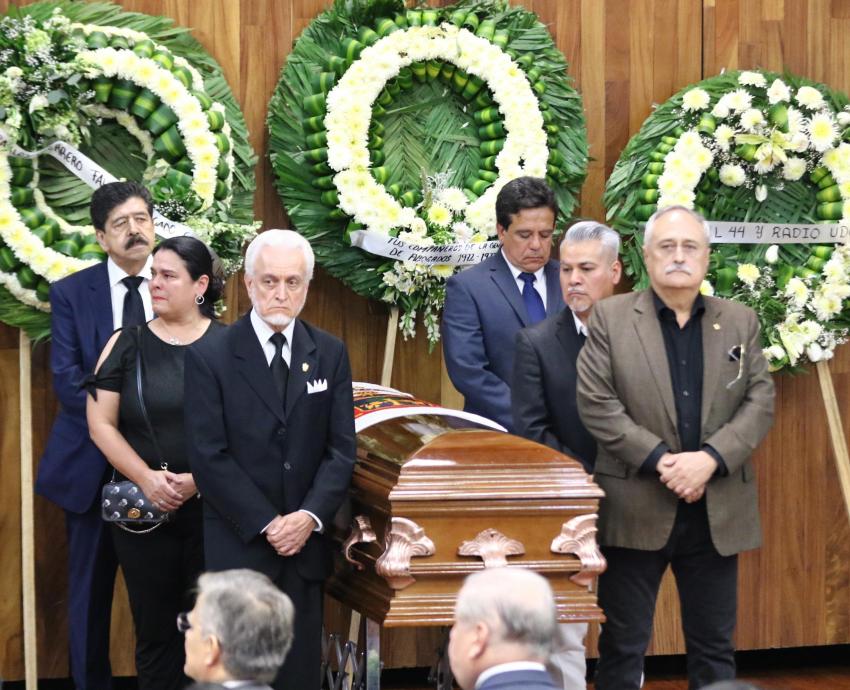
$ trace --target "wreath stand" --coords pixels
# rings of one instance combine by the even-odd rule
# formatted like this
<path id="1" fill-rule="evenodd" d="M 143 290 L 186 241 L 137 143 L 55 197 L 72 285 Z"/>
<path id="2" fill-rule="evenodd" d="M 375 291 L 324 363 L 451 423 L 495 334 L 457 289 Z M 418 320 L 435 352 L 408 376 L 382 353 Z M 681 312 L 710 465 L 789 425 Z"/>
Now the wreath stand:
<path id="1" fill-rule="evenodd" d="M 818 361 L 816 366 L 825 408 L 830 435 L 830 440 L 835 459 L 836 467 L 848 517 L 850 520 L 850 455 L 844 430 L 839 407 L 828 362 L 824 361 Z"/>
<path id="2" fill-rule="evenodd" d="M 19 333 L 19 406 L 20 454 L 22 584 L 25 678 L 25 690 L 38 690 L 36 620 L 34 526 L 32 429 L 31 366 L 32 355 L 31 342 L 22 329 Z"/>

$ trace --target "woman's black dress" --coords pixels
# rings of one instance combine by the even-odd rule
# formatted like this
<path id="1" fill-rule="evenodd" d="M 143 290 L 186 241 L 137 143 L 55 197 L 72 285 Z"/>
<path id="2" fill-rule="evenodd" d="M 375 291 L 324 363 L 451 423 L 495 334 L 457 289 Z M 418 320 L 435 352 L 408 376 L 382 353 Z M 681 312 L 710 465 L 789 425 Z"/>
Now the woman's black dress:
<path id="1" fill-rule="evenodd" d="M 136 634 L 136 661 L 139 690 L 179 690 L 191 681 L 182 673 L 185 659 L 183 636 L 176 630 L 176 615 L 193 607 L 193 587 L 204 566 L 201 499 L 196 496 L 187 501 L 165 524 L 147 534 L 130 534 L 113 525 L 111 530 L 116 552 L 126 581 Z M 160 469 L 160 461 L 141 411 L 136 384 L 136 349 L 141 345 L 143 377 L 143 393 L 149 418 L 169 471 L 176 473 L 189 472 L 184 430 L 183 381 L 185 346 L 167 344 L 145 325 L 122 332 L 94 378 L 96 388 L 120 393 L 119 429 L 132 448 L 154 469 Z M 202 338 L 214 337 L 214 332 L 223 327 L 213 320 Z"/>

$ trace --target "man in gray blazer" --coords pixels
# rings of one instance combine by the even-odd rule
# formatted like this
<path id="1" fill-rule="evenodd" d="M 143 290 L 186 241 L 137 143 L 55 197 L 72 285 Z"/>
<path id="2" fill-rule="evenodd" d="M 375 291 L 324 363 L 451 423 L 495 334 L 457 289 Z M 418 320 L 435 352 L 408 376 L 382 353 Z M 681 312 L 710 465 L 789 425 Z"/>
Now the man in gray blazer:
<path id="1" fill-rule="evenodd" d="M 236 569 L 203 574 L 198 580 L 198 595 L 194 609 L 178 616 L 177 626 L 185 635 L 185 674 L 199 683 L 218 684 L 224 687 L 238 687 L 242 690 L 271 690 L 268 684 L 274 680 L 292 644 L 293 636 L 294 608 L 288 596 L 281 591 L 264 575 L 254 570 Z"/>
<path id="2" fill-rule="evenodd" d="M 656 597 L 663 573 L 671 564 L 679 591 L 691 689 L 735 676 L 733 636 L 736 617 L 737 553 L 760 546 L 760 527 L 751 454 L 772 425 L 774 389 L 761 348 L 757 315 L 741 304 L 699 294 L 709 261 L 709 227 L 702 217 L 683 207 L 668 207 L 657 212 L 646 224 L 644 254 L 652 289 L 613 297 L 594 306 L 588 340 L 578 359 L 578 404 L 585 425 L 598 442 L 595 478 L 606 494 L 600 506 L 598 538 L 609 567 L 599 580 L 598 597 L 606 617 L 600 636 L 596 686 L 599 690 L 639 688 L 645 650 L 650 638 Z"/>

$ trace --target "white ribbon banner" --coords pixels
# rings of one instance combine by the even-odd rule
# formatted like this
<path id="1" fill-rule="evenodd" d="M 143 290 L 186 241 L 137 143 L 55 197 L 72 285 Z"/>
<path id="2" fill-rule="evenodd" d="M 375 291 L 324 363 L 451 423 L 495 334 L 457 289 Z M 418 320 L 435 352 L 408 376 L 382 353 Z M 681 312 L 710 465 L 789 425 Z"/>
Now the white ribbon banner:
<path id="1" fill-rule="evenodd" d="M 850 225 L 838 223 L 826 224 L 788 224 L 708 221 L 711 229 L 711 242 L 718 244 L 726 243 L 749 244 L 817 244 L 840 243 L 850 241 Z"/>
<path id="2" fill-rule="evenodd" d="M 416 263 L 428 265 L 468 265 L 478 263 L 499 251 L 500 244 L 497 240 L 481 243 L 459 243 L 425 246 L 407 242 L 381 233 L 360 230 L 351 233 L 350 237 L 352 245 L 363 249 L 369 253 L 401 261 L 412 261 Z"/>
<path id="3" fill-rule="evenodd" d="M 71 145 L 65 142 L 57 141 L 38 151 L 26 151 L 16 146 L 9 147 L 12 156 L 32 159 L 47 153 L 61 163 L 71 172 L 93 189 L 97 189 L 105 184 L 117 181 L 117 179 L 98 164 Z M 170 220 L 154 209 L 153 218 L 156 234 L 161 237 L 168 238 L 180 235 L 187 235 L 197 238 L 196 234 L 187 226 Z M 8 141 L 4 131 L 0 130 L 0 146 Z"/>

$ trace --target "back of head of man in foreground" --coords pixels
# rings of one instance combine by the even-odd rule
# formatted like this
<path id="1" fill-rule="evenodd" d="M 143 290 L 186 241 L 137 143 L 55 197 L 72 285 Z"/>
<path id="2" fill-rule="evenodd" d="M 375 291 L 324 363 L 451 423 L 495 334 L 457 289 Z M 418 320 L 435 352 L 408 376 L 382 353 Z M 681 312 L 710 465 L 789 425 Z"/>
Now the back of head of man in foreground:
<path id="1" fill-rule="evenodd" d="M 198 594 L 195 606 L 188 614 L 185 626 L 186 675 L 201 683 L 221 683 L 229 681 L 252 681 L 258 685 L 272 682 L 285 659 L 293 638 L 294 608 L 289 598 L 261 573 L 245 569 L 236 569 L 202 574 L 198 581 Z"/>
<path id="2" fill-rule="evenodd" d="M 455 611 L 455 622 L 451 630 L 448 651 L 452 671 L 459 685 L 465 690 L 472 690 L 481 674 L 492 667 L 513 662 L 534 662 L 545 664 L 559 643 L 559 631 L 554 597 L 548 582 L 541 576 L 531 571 L 518 568 L 485 569 L 468 577 L 458 595 Z"/>

